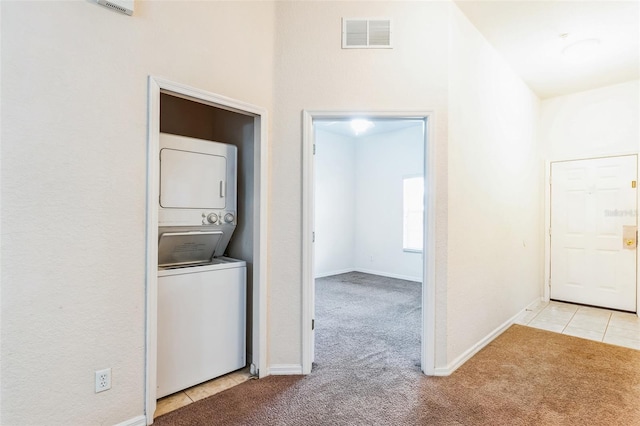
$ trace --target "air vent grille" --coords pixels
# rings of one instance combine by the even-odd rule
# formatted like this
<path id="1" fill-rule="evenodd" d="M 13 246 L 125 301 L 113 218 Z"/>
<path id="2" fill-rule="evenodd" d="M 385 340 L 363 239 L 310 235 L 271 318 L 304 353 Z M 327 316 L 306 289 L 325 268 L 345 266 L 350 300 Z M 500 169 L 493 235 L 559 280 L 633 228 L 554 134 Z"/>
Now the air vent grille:
<path id="1" fill-rule="evenodd" d="M 390 19 L 345 19 L 343 21 L 342 48 L 392 48 L 391 39 L 392 32 Z"/>
<path id="2" fill-rule="evenodd" d="M 369 23 L 369 46 L 381 46 L 386 47 L 390 46 L 390 38 L 391 34 L 390 21 L 388 20 L 370 20 Z"/>

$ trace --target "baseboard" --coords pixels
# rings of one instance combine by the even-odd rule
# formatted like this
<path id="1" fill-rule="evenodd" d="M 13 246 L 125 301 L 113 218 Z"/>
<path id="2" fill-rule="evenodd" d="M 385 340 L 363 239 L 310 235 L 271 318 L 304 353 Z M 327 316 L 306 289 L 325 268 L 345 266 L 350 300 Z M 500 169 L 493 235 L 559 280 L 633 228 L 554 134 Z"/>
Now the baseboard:
<path id="1" fill-rule="evenodd" d="M 519 315 L 528 310 L 535 308 L 539 303 L 544 302 L 545 302 L 545 300 L 543 296 L 540 296 L 542 297 L 536 299 L 528 305 L 524 309 L 520 311 Z M 546 300 L 547 303 L 549 301 L 547 300 Z"/>
<path id="2" fill-rule="evenodd" d="M 315 275 L 315 278 L 321 278 L 336 275 L 347 273 L 356 271 L 352 268 L 348 268 L 346 269 L 338 270 L 329 272 L 325 272 Z"/>
<path id="3" fill-rule="evenodd" d="M 118 424 L 114 426 L 146 426 L 146 416 L 142 415 L 141 415 L 125 421 Z"/>
<path id="4" fill-rule="evenodd" d="M 391 273 L 380 271 L 357 268 L 353 271 L 364 273 L 381 276 L 409 281 L 422 282 L 422 277 L 414 277 L 410 276 Z"/>
<path id="5" fill-rule="evenodd" d="M 357 272 L 380 276 L 410 281 L 421 282 L 423 278 L 419 277 L 415 277 L 404 275 L 396 274 L 380 271 L 366 269 L 354 268 L 349 268 L 347 269 L 339 270 L 335 271 L 327 272 L 315 275 L 315 278 L 322 278 L 342 274 L 352 272 Z"/>
<path id="6" fill-rule="evenodd" d="M 539 303 L 541 299 L 537 298 L 516 314 L 495 329 L 455 359 L 445 367 L 436 367 L 434 371 L 434 376 L 447 376 L 451 374 L 477 353 L 511 326 L 515 323 L 516 319 L 528 309 Z"/>
<path id="7" fill-rule="evenodd" d="M 269 367 L 268 374 L 273 375 L 302 375 L 303 373 L 302 364 L 277 364 Z"/>

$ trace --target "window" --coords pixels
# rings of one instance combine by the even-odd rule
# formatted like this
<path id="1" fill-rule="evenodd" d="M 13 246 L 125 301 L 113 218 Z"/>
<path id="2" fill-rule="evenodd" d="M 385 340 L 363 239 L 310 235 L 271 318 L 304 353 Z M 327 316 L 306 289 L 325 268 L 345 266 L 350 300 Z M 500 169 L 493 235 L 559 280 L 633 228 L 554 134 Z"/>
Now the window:
<path id="1" fill-rule="evenodd" d="M 408 177 L 403 179 L 403 250 L 421 252 L 423 248 L 423 222 L 424 200 L 424 180 L 423 176 L 417 176 L 413 177 Z"/>

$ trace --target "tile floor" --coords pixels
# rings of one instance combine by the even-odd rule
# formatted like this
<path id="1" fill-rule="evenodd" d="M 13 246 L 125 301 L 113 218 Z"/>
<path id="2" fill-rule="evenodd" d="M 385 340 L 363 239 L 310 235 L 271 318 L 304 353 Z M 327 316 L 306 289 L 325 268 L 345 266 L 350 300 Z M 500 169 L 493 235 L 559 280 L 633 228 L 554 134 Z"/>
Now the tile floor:
<path id="1" fill-rule="evenodd" d="M 154 418 L 195 402 L 228 389 L 249 380 L 251 376 L 248 368 L 236 371 L 209 381 L 203 383 L 168 396 L 162 398 L 158 400 L 156 410 L 154 414 Z"/>
<path id="2" fill-rule="evenodd" d="M 541 302 L 535 307 L 523 313 L 515 322 L 519 324 L 582 338 L 640 350 L 640 319 L 637 315 L 604 309 L 552 301 L 550 302 Z"/>

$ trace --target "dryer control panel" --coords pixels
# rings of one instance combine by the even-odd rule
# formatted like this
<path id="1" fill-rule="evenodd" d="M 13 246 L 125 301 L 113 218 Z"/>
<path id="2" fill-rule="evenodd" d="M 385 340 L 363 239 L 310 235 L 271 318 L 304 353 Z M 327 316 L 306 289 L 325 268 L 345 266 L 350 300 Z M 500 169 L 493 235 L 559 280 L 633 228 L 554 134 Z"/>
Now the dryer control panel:
<path id="1" fill-rule="evenodd" d="M 202 225 L 223 224 L 237 224 L 237 220 L 236 213 L 232 211 L 215 211 L 211 212 L 202 212 Z"/>

